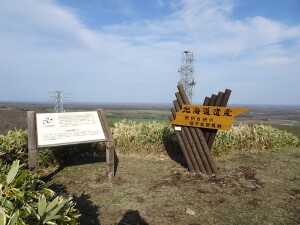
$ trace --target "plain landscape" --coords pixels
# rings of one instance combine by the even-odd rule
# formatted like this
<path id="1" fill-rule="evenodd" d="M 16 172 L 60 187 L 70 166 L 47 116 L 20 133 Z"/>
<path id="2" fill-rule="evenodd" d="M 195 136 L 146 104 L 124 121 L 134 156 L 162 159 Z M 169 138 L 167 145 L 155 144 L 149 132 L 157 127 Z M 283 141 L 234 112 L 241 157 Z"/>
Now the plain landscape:
<path id="1" fill-rule="evenodd" d="M 94 225 L 103 224 L 160 224 L 164 225 L 173 224 L 177 225 L 184 224 L 190 225 L 215 224 L 300 224 L 300 149 L 296 147 L 271 151 L 251 150 L 245 150 L 226 155 L 215 157 L 216 163 L 220 174 L 216 176 L 210 176 L 199 174 L 191 174 L 179 160 L 168 155 L 151 155 L 146 156 L 117 154 L 116 176 L 112 182 L 108 181 L 106 174 L 105 150 L 93 158 L 85 158 L 46 168 L 41 168 L 39 172 L 42 179 L 49 183 L 51 188 L 60 194 L 73 197 L 81 216 L 79 220 L 80 224 Z M 96 110 L 102 108 L 112 128 L 116 122 L 126 119 L 141 122 L 154 120 L 167 125 L 171 106 L 166 104 L 70 104 L 64 106 L 67 112 Z M 240 123 L 253 124 L 266 124 L 290 132 L 299 137 L 300 133 L 300 106 L 243 106 L 234 107 L 248 107 L 252 110 L 236 118 L 236 125 Z M 27 130 L 26 117 L 26 111 L 34 111 L 38 113 L 53 112 L 52 104 L 32 103 L 9 103 L 1 102 L 0 107 L 0 116 L 1 134 L 5 135 L 10 130 L 20 129 Z"/>
<path id="2" fill-rule="evenodd" d="M 66 112 L 87 111 L 91 110 L 103 109 L 108 121 L 112 124 L 124 119 L 138 121 L 156 121 L 165 123 L 169 123 L 168 117 L 172 105 L 166 104 L 113 104 L 105 103 L 101 104 L 91 103 L 75 103 L 71 104 L 65 104 L 64 108 Z M 293 132 L 300 134 L 300 106 L 278 105 L 228 105 L 231 107 L 241 107 L 250 108 L 250 111 L 237 117 L 237 123 L 241 122 L 248 124 L 269 124 Z M 32 103 L 10 102 L 0 102 L 0 134 L 4 134 L 9 130 L 19 129 L 26 130 L 27 128 L 26 115 L 27 111 L 34 111 L 37 113 L 50 113 L 54 112 L 54 104 L 44 103 Z"/>

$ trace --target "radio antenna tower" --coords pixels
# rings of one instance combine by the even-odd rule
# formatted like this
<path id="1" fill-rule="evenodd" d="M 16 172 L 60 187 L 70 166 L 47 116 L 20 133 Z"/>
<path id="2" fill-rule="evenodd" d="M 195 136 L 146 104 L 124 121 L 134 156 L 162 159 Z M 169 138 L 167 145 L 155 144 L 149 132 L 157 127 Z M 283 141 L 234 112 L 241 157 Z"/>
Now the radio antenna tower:
<path id="1" fill-rule="evenodd" d="M 61 91 L 55 91 L 54 94 L 53 98 L 54 97 L 55 108 L 54 109 L 56 113 L 60 113 L 64 112 L 63 105 L 63 96 Z"/>
<path id="2" fill-rule="evenodd" d="M 178 73 L 180 73 L 180 77 L 179 84 L 180 82 L 183 86 L 190 101 L 191 102 L 192 102 L 193 92 L 193 87 L 194 87 L 196 83 L 194 77 L 194 65 L 193 67 L 194 57 L 193 52 L 187 51 L 183 51 L 181 61 L 182 59 L 182 66 L 178 69 Z"/>

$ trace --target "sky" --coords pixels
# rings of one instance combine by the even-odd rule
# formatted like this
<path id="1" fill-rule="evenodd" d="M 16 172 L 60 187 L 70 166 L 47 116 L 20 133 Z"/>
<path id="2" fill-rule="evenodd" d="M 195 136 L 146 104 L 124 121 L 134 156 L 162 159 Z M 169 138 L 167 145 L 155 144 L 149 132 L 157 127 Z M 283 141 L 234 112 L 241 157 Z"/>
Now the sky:
<path id="1" fill-rule="evenodd" d="M 50 99 L 51 92 L 60 91 L 72 102 L 127 103 L 168 103 L 172 104 L 180 77 L 178 70 L 181 66 L 181 56 L 183 51 L 192 51 L 195 59 L 194 66 L 196 84 L 194 88 L 193 104 L 202 104 L 205 97 L 229 89 L 233 90 L 228 104 L 261 104 L 300 105 L 300 0 L 84 0 L 0 0 L 0 101 L 19 101 L 42 102 Z"/>

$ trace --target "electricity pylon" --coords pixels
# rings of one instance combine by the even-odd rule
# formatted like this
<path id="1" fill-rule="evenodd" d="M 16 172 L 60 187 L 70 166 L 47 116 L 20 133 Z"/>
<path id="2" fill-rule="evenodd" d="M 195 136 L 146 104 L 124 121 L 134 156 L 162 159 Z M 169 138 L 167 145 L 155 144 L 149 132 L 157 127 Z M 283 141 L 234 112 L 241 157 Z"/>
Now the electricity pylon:
<path id="1" fill-rule="evenodd" d="M 180 74 L 180 78 L 179 83 L 181 83 L 182 84 L 187 95 L 190 101 L 191 102 L 192 102 L 193 92 L 193 87 L 194 87 L 196 83 L 194 77 L 194 67 L 193 62 L 195 61 L 194 58 L 193 52 L 187 51 L 183 51 L 181 61 L 182 59 L 182 65 L 178 70 L 178 71 Z"/>

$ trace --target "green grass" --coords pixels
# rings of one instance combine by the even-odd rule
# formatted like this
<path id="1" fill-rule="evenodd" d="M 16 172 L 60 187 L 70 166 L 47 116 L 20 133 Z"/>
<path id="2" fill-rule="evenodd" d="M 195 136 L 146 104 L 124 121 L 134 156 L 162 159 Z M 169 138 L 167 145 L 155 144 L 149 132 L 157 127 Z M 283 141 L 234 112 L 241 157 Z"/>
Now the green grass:
<path id="1" fill-rule="evenodd" d="M 162 110 L 156 110 L 148 109 L 150 110 L 145 109 L 141 110 L 137 109 L 129 110 L 130 109 L 125 109 L 119 110 L 121 109 L 116 110 L 108 109 L 109 110 L 105 110 L 105 114 L 108 119 L 117 121 L 119 120 L 126 119 L 136 121 L 147 121 L 151 120 L 162 121 L 168 121 L 168 116 L 170 112 Z"/>
<path id="2" fill-rule="evenodd" d="M 126 119 L 127 120 L 125 121 L 130 121 L 138 123 L 150 122 L 154 122 L 166 124 L 169 124 L 169 120 L 160 119 L 156 120 L 150 119 Z M 108 118 L 108 120 L 109 124 L 113 125 L 117 123 L 125 120 L 125 119 L 119 118 Z"/>
<path id="3" fill-rule="evenodd" d="M 272 126 L 281 130 L 284 130 L 288 132 L 292 133 L 297 136 L 300 137 L 300 126 L 295 126 L 279 125 L 272 125 Z"/>

